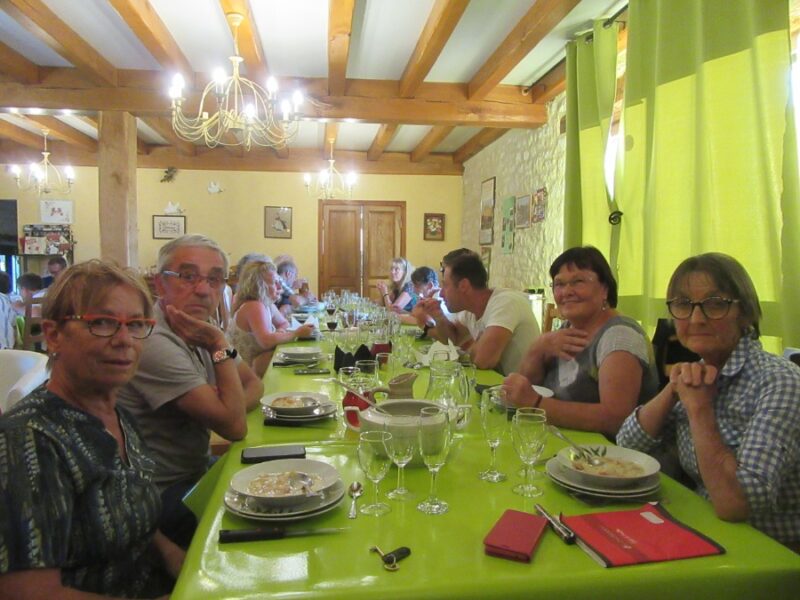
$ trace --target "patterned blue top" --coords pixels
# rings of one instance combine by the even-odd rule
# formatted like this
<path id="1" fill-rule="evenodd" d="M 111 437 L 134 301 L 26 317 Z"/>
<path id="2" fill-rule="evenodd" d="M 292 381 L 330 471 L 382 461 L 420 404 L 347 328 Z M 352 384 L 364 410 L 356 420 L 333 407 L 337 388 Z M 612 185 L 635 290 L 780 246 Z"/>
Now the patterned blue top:
<path id="1" fill-rule="evenodd" d="M 391 299 L 394 303 L 404 291 L 410 295 L 410 299 L 407 303 L 402 309 L 404 311 L 411 311 L 418 301 L 418 297 L 415 292 L 413 284 L 409 281 L 400 291 L 401 292 L 395 294 L 393 291 L 391 294 Z"/>
<path id="2" fill-rule="evenodd" d="M 735 454 L 738 462 L 737 477 L 749 504 L 750 524 L 783 543 L 800 542 L 800 369 L 788 361 L 765 352 L 757 340 L 743 336 L 718 376 L 718 392 L 713 405 L 722 440 Z M 676 441 L 682 467 L 697 484 L 697 490 L 705 499 L 709 497 L 700 475 L 686 411 L 679 401 L 673 409 L 659 439 L 652 438 L 643 431 L 636 416 L 638 409 L 625 420 L 617 436 L 618 445 L 645 451 L 653 450 L 662 441 Z"/>
<path id="3" fill-rule="evenodd" d="M 153 597 L 168 593 L 173 583 L 162 569 L 160 555 L 151 544 L 161 508 L 160 497 L 149 479 L 154 465 L 147 456 L 137 429 L 124 409 L 117 409 L 129 463 L 122 462 L 116 441 L 99 419 L 68 404 L 42 385 L 0 418 L 0 573 L 43 568 L 59 568 L 64 586 L 107 595 L 133 597 Z"/>

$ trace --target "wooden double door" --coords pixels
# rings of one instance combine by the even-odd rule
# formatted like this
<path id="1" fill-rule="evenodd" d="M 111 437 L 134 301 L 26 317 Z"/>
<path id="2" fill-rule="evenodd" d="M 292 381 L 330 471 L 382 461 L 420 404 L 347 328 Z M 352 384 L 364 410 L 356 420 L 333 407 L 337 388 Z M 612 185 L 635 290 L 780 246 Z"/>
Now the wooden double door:
<path id="1" fill-rule="evenodd" d="M 320 294 L 330 289 L 339 292 L 345 288 L 376 300 L 381 300 L 376 285 L 379 280 L 388 280 L 392 259 L 397 256 L 405 256 L 405 202 L 377 201 L 321 200 L 319 206 L 319 278 Z"/>

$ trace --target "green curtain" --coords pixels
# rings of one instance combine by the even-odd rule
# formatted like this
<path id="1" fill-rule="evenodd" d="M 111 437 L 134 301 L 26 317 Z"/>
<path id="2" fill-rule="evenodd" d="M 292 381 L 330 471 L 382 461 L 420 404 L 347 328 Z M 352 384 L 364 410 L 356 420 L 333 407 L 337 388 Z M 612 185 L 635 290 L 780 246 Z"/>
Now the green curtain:
<path id="1" fill-rule="evenodd" d="M 664 297 L 668 278 L 682 258 L 708 251 L 725 252 L 743 263 L 756 284 L 765 315 L 762 327 L 766 346 L 775 352 L 782 345 L 800 345 L 800 261 L 797 152 L 789 81 L 791 64 L 787 0 L 630 0 L 624 111 L 623 115 L 624 147 L 618 167 L 617 199 L 624 216 L 618 265 L 621 310 L 651 327 L 665 314 Z M 584 244 L 604 237 L 589 236 L 584 223 Z"/>
<path id="2" fill-rule="evenodd" d="M 617 209 L 614 202 L 607 192 L 603 164 L 616 86 L 616 65 L 618 28 L 615 22 L 606 28 L 601 20 L 594 24 L 593 30 L 567 45 L 567 133 L 564 222 L 565 248 L 581 245 L 585 238 L 592 239 L 591 243 L 610 255 L 612 234 L 608 219 L 610 211 Z"/>

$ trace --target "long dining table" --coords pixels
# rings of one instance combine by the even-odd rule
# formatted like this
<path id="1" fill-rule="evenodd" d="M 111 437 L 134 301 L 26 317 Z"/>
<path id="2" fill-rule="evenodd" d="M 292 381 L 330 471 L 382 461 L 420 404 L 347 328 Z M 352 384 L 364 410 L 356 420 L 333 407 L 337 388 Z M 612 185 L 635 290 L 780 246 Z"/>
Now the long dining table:
<path id="1" fill-rule="evenodd" d="M 261 409 L 249 413 L 247 438 L 235 443 L 200 483 L 196 493 L 186 501 L 199 513 L 199 524 L 172 596 L 176 599 L 285 598 L 548 598 L 771 598 L 796 598 L 800 587 L 800 556 L 745 523 L 727 523 L 716 517 L 710 503 L 662 473 L 659 501 L 674 517 L 721 545 L 725 552 L 715 556 L 604 569 L 576 545 L 567 545 L 549 529 L 542 537 L 530 564 L 485 555 L 483 539 L 506 509 L 534 512 L 533 504 L 538 501 L 553 514 L 573 515 L 635 507 L 627 502 L 591 506 L 571 496 L 548 479 L 539 466 L 536 482 L 544 491 L 537 499 L 526 499 L 511 492 L 521 466 L 508 438 L 498 448 L 498 466 L 509 478 L 500 484 L 480 480 L 477 473 L 489 466 L 490 450 L 482 435 L 477 407 L 467 427 L 456 435 L 447 462 L 438 477 L 438 495 L 449 503 L 449 511 L 441 515 L 424 515 L 415 506 L 428 495 L 430 476 L 425 467 L 406 467 L 406 485 L 413 493 L 412 500 L 388 501 L 392 511 L 380 517 L 362 515 L 348 520 L 349 497 L 332 511 L 288 525 L 287 529 L 345 528 L 341 533 L 251 542 L 219 544 L 219 529 L 246 529 L 265 525 L 227 512 L 222 501 L 233 475 L 246 466 L 240 462 L 242 448 L 267 445 L 304 444 L 307 457 L 334 465 L 346 484 L 361 480 L 366 488 L 360 502 L 368 500 L 372 487 L 359 468 L 356 452 L 358 437 L 337 418 L 296 426 L 265 425 Z M 270 367 L 265 376 L 265 392 L 317 391 L 341 400 L 339 387 L 309 375 L 295 375 L 292 367 Z M 377 555 L 369 549 L 375 545 L 387 552 L 406 545 L 412 554 L 400 562 L 398 571 L 386 571 Z M 608 444 L 600 434 L 566 431 L 580 444 Z M 414 386 L 414 396 L 423 397 L 427 384 L 427 369 L 421 368 Z M 477 371 L 477 383 L 496 384 L 503 378 L 493 371 Z M 553 456 L 564 444 L 551 435 L 542 456 Z M 380 485 L 382 494 L 395 486 L 395 466 Z M 477 406 L 478 396 L 473 392 L 472 403 Z"/>

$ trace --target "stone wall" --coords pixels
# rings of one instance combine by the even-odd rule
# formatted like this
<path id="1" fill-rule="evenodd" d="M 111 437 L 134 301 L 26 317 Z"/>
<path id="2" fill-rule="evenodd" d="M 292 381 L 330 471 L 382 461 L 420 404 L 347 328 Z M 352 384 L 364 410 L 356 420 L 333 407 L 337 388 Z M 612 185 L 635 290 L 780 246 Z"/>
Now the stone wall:
<path id="1" fill-rule="evenodd" d="M 566 134 L 559 133 L 559 122 L 566 112 L 566 96 L 562 94 L 548 104 L 548 124 L 535 130 L 512 130 L 465 163 L 463 182 L 463 206 L 462 239 L 465 246 L 479 251 L 480 190 L 482 181 L 496 176 L 494 234 L 491 249 L 490 286 L 518 289 L 547 286 L 549 265 L 563 250 L 563 209 L 564 205 Z M 504 197 L 532 194 L 541 187 L 546 187 L 549 194 L 545 220 L 514 232 L 514 248 L 512 254 L 503 254 L 501 247 L 501 202 Z M 551 297 L 550 290 L 546 289 L 547 297 Z"/>

